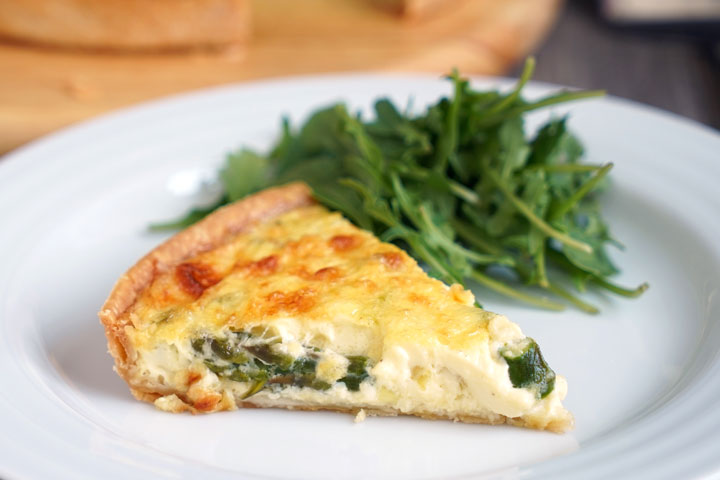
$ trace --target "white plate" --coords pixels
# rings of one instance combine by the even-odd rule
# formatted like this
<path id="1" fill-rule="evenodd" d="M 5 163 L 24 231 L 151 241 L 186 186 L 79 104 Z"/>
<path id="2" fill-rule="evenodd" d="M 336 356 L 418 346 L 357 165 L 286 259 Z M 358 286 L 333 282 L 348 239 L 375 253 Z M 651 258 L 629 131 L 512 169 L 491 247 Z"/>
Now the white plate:
<path id="1" fill-rule="evenodd" d="M 373 418 L 356 425 L 348 415 L 253 409 L 206 416 L 169 415 L 132 399 L 123 381 L 115 375 L 96 314 L 117 277 L 163 237 L 145 232 L 149 221 L 174 217 L 195 201 L 203 181 L 212 178 L 225 153 L 243 144 L 263 148 L 273 140 L 283 113 L 298 121 L 314 107 L 344 98 L 354 108 L 367 108 L 376 96 L 387 95 L 403 104 L 412 96 L 419 107 L 450 91 L 447 82 L 427 76 L 342 75 L 310 77 L 228 87 L 172 98 L 116 113 L 67 129 L 10 154 L 0 162 L 0 394 L 0 476 L 4 478 L 155 478 L 159 477 L 364 478 L 666 478 L 720 476 L 720 341 L 718 289 L 720 282 L 720 135 L 677 117 L 613 98 L 572 104 L 571 126 L 585 142 L 588 162 L 615 162 L 614 183 L 605 198 L 605 211 L 615 234 L 628 248 L 614 255 L 623 270 L 617 281 L 631 286 L 648 279 L 652 288 L 638 300 L 627 300 L 599 294 L 590 295 L 602 308 L 602 315 L 590 316 L 571 309 L 561 314 L 543 312 L 479 291 L 485 307 L 506 313 L 540 343 L 552 367 L 569 379 L 567 406 L 576 415 L 577 429 L 565 436 L 519 429 L 426 421 L 413 418 Z M 527 92 L 533 96 L 549 92 L 548 86 L 530 85 Z M 534 125 L 549 115 L 547 111 L 530 119 Z M 484 80 L 483 85 L 507 82 Z"/>

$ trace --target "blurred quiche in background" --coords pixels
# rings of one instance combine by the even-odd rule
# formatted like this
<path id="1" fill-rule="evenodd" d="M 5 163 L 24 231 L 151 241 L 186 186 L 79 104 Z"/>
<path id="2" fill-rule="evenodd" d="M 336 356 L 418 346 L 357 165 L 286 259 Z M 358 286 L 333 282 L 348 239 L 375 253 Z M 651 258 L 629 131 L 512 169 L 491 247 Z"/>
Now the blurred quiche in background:
<path id="1" fill-rule="evenodd" d="M 251 34 L 251 0 L 7 0 L 0 3 L 0 37 L 26 42 L 64 47 L 115 50 L 179 50 L 197 48 L 225 47 L 244 43 Z M 459 0 L 356 0 L 403 17 L 418 18 L 439 13 Z M 318 7 L 310 3 L 309 8 Z M 331 9 L 336 5 L 328 4 Z M 317 12 L 320 17 L 324 12 Z"/>
<path id="2" fill-rule="evenodd" d="M 177 49 L 222 46 L 243 42 L 249 35 L 250 15 L 248 0 L 8 0 L 0 2 L 0 36 L 22 41 L 68 47 L 115 49 Z"/>

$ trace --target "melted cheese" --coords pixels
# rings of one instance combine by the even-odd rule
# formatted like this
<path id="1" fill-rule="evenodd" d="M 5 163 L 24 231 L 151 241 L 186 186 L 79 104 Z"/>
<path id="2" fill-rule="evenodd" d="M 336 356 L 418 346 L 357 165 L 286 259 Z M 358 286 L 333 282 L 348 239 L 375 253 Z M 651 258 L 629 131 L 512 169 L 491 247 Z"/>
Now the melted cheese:
<path id="1" fill-rule="evenodd" d="M 508 365 L 497 352 L 503 345 L 524 338 L 519 328 L 504 317 L 475 307 L 473 295 L 459 286 L 448 287 L 426 275 L 413 259 L 397 247 L 383 243 L 367 232 L 359 230 L 337 214 L 316 206 L 294 210 L 236 237 L 227 244 L 189 260 L 174 270 L 160 274 L 128 313 L 131 323 L 126 332 L 134 345 L 135 375 L 141 384 L 162 385 L 170 395 L 179 394 L 193 400 L 192 389 L 230 394 L 240 402 L 249 385 L 216 377 L 194 357 L 189 339 L 202 335 L 224 335 L 229 330 L 248 330 L 255 326 L 272 326 L 282 339 L 282 350 L 295 357 L 305 344 L 326 350 L 316 373 L 330 383 L 344 374 L 348 355 L 363 355 L 372 359 L 371 382 L 363 382 L 356 393 L 337 383 L 325 391 L 294 387 L 277 390 L 263 390 L 252 396 L 253 403 L 265 406 L 324 406 L 354 409 L 363 407 L 450 417 L 504 415 L 508 417 L 531 416 L 541 428 L 551 422 L 568 422 L 569 416 L 560 403 L 566 391 L 565 380 L 558 376 L 554 392 L 541 401 L 529 390 L 513 387 L 508 377 Z M 189 370 L 200 372 L 202 380 L 192 383 L 187 379 Z M 163 398 L 157 405 L 176 405 L 175 399 Z"/>

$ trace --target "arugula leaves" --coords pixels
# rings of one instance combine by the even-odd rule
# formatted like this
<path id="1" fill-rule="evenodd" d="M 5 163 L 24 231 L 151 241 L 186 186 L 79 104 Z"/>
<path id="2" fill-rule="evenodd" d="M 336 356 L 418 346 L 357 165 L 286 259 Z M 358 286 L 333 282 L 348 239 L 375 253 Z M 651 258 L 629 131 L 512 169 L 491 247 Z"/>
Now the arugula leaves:
<path id="1" fill-rule="evenodd" d="M 431 274 L 449 283 L 473 280 L 490 289 L 540 307 L 559 310 L 565 306 L 561 299 L 591 314 L 598 310 L 566 289 L 569 283 L 582 293 L 589 283 L 621 296 L 636 297 L 648 287 L 645 283 L 632 290 L 612 284 L 607 278 L 618 271 L 604 249 L 614 242 L 602 217 L 596 198 L 612 165 L 581 165 L 582 146 L 567 128 L 567 117 L 551 119 L 530 139 L 524 128 L 523 113 L 550 105 L 602 95 L 601 91 L 562 91 L 535 101 L 526 101 L 520 93 L 534 70 L 534 60 L 529 58 L 517 86 L 508 93 L 475 90 L 454 71 L 449 77 L 455 88 L 451 98 L 444 98 L 420 115 L 401 113 L 388 98 L 375 102 L 375 118 L 369 121 L 350 114 L 342 103 L 318 110 L 296 132 L 284 119 L 281 138 L 266 156 L 244 149 L 230 155 L 219 175 L 226 193 L 214 208 L 192 211 L 183 219 L 153 228 L 177 228 L 194 223 L 215 208 L 267 187 L 298 180 L 308 183 L 319 202 L 342 213 L 360 227 L 372 231 L 383 240 L 396 242 L 429 267 Z M 518 288 L 518 284 L 539 288 L 539 295 Z"/>

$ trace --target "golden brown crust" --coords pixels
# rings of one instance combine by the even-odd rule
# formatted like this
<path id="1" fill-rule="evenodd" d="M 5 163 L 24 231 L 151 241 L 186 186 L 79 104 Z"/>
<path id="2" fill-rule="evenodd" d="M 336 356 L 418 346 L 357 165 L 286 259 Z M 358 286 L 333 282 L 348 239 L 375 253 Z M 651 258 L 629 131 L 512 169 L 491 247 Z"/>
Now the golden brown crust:
<path id="1" fill-rule="evenodd" d="M 0 2 L 0 35 L 24 41 L 60 46 L 109 49 L 143 49 L 160 50 L 218 46 L 242 43 L 248 37 L 250 17 L 248 0 L 23 0 Z"/>
<path id="2" fill-rule="evenodd" d="M 455 417 L 444 415 L 440 415 L 430 412 L 415 411 L 410 414 L 406 414 L 395 409 L 389 408 L 370 407 L 356 408 L 348 408 L 333 406 L 328 407 L 324 406 L 289 406 L 284 408 L 303 411 L 331 411 L 356 415 L 360 410 L 364 410 L 368 416 L 396 416 L 405 415 L 416 416 L 428 420 L 459 421 L 465 423 L 496 425 L 510 423 L 510 420 L 515 420 L 500 414 L 493 414 L 485 416 L 471 415 L 462 415 Z M 262 405 L 255 404 L 251 402 L 244 402 L 242 407 L 261 408 L 267 408 Z M 520 422 L 518 425 L 523 426 Z"/>
<path id="3" fill-rule="evenodd" d="M 274 405 L 270 407 L 248 401 L 243 401 L 237 406 L 243 408 L 282 408 L 303 411 L 330 411 L 357 415 L 360 410 L 364 410 L 368 416 L 389 416 L 410 415 L 419 417 L 427 420 L 456 421 L 474 424 L 497 425 L 506 424 L 521 427 L 545 430 L 557 433 L 563 433 L 573 428 L 573 422 L 551 422 L 544 425 L 540 425 L 523 417 L 511 418 L 500 414 L 478 415 L 460 415 L 455 417 L 428 412 L 414 412 L 410 414 L 405 414 L 397 410 L 390 408 L 365 407 L 361 408 L 349 408 L 334 406 L 304 406 L 290 405 L 284 406 Z M 170 410 L 174 413 L 180 413 L 188 411 L 194 414 L 205 413 L 177 398 Z M 225 406 L 224 410 L 232 410 L 234 405 L 229 408 Z"/>
<path id="4" fill-rule="evenodd" d="M 355 415 L 362 409 L 369 416 L 392 416 L 407 415 L 420 417 L 429 420 L 442 420 L 475 424 L 498 425 L 504 424 L 527 428 L 550 431 L 556 433 L 564 433 L 574 428 L 574 418 L 570 415 L 547 422 L 541 422 L 531 417 L 508 417 L 502 414 L 489 412 L 485 415 L 459 415 L 455 416 L 443 415 L 426 411 L 414 411 L 410 413 L 405 413 L 393 408 L 371 407 L 346 407 L 327 405 L 322 406 L 289 404 L 285 405 L 278 404 L 266 405 L 253 401 L 241 401 L 237 403 L 230 398 L 224 398 L 219 402 L 214 403 L 211 409 L 201 409 L 193 402 L 173 394 L 163 398 L 157 394 L 133 392 L 137 399 L 154 403 L 156 399 L 169 400 L 162 404 L 155 403 L 157 407 L 169 412 L 176 413 L 190 412 L 194 414 L 208 413 L 243 408 L 280 408 L 303 411 L 330 411 Z"/>
<path id="5" fill-rule="evenodd" d="M 117 282 L 99 313 L 108 341 L 109 350 L 115 361 L 117 372 L 128 382 L 127 370 L 135 355 L 124 331 L 129 321 L 123 315 L 135 302 L 139 294 L 152 283 L 156 276 L 199 254 L 213 249 L 225 243 L 238 233 L 246 231 L 256 224 L 270 219 L 296 208 L 313 204 L 310 189 L 303 183 L 295 183 L 284 186 L 269 189 L 229 205 L 218 210 L 199 222 L 175 235 L 151 251 L 124 274 Z M 137 399 L 153 402 L 159 394 L 132 390 Z"/>

